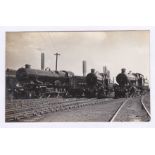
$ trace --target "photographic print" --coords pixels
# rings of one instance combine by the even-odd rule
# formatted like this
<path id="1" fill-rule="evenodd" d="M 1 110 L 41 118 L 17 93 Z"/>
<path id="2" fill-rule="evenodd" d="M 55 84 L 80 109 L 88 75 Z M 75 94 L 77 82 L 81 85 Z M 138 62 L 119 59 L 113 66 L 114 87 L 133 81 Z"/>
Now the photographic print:
<path id="1" fill-rule="evenodd" d="M 6 32 L 6 62 L 5 66 L 6 76 L 6 83 L 5 122 L 148 122 L 151 120 L 150 107 L 150 30 L 107 30 L 105 31 L 34 31 Z"/>

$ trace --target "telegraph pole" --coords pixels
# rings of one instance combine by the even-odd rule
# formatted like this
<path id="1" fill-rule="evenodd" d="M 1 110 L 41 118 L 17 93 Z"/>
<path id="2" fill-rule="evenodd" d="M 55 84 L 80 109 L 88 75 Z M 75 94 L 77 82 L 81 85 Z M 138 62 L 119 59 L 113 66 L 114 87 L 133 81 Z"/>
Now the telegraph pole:
<path id="1" fill-rule="evenodd" d="M 57 69 L 58 57 L 60 54 L 58 53 L 53 54 L 56 55 L 56 64 L 55 69 L 57 72 Z"/>

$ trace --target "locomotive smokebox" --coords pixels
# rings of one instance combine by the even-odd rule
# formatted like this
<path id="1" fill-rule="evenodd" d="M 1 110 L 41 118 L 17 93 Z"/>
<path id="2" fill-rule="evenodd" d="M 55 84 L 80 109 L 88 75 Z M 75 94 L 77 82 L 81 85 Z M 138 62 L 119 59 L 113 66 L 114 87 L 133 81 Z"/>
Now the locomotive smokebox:
<path id="1" fill-rule="evenodd" d="M 31 65 L 27 64 L 25 64 L 25 68 L 28 69 L 32 68 L 31 67 Z"/>
<path id="2" fill-rule="evenodd" d="M 41 53 L 41 70 L 44 70 L 44 65 L 45 61 L 44 60 L 45 58 L 44 53 Z"/>
<path id="3" fill-rule="evenodd" d="M 86 68 L 86 61 L 83 61 L 83 76 L 86 76 L 86 71 L 87 73 Z"/>

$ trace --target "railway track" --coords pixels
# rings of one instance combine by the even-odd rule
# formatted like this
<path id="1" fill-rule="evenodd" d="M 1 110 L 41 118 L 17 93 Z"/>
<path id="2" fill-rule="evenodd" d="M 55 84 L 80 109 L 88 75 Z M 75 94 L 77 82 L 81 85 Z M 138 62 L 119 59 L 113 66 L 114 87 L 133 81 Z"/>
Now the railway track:
<path id="1" fill-rule="evenodd" d="M 52 108 L 51 111 L 54 111 L 53 109 L 54 109 L 55 108 L 55 111 L 57 110 L 55 107 L 56 106 L 61 105 L 63 102 L 65 105 L 65 102 L 70 102 L 71 100 L 69 99 L 63 100 L 65 99 L 61 99 L 57 98 L 59 99 L 45 99 L 37 100 L 39 99 L 21 100 L 16 100 L 11 103 L 6 105 L 6 121 L 21 120 L 19 119 L 28 118 L 33 116 L 42 115 L 44 113 L 48 112 L 48 109 Z M 73 102 L 74 101 L 78 101 L 77 99 L 72 99 Z"/>
<path id="2" fill-rule="evenodd" d="M 144 95 L 143 97 L 142 95 L 140 102 L 141 100 L 142 107 L 146 112 L 149 117 L 151 118 L 150 107 L 150 101 L 149 104 L 147 100 L 146 102 L 145 99 L 147 96 L 148 95 Z"/>
<path id="3" fill-rule="evenodd" d="M 112 122 L 114 122 L 117 116 L 120 112 L 121 110 L 124 106 L 129 100 L 130 99 L 126 99 L 126 100 L 122 102 L 122 103 L 118 108 L 110 119 L 109 121 Z"/>
<path id="4" fill-rule="evenodd" d="M 150 118 L 150 108 L 148 98 L 145 97 L 147 96 L 143 96 L 139 99 L 130 98 L 126 99 L 111 99 L 113 98 L 105 99 L 99 99 L 93 98 L 89 99 L 85 98 L 71 98 L 67 99 L 59 98 L 54 99 L 56 98 L 50 99 L 52 98 L 47 99 L 33 100 L 18 100 L 11 103 L 6 104 L 6 122 L 11 122 L 24 121 L 33 119 L 36 120 L 46 116 L 46 114 L 51 113 L 51 114 L 57 112 L 69 110 L 78 108 L 77 109 L 91 105 L 95 105 L 98 104 L 99 106 L 103 104 L 104 108 L 106 104 L 107 103 L 111 103 L 111 105 L 113 105 L 111 109 L 105 116 L 107 122 L 124 121 L 124 115 L 125 113 L 123 112 L 127 107 L 130 115 L 134 114 L 130 108 L 130 106 L 135 105 L 134 100 L 138 101 L 136 103 L 140 105 L 141 104 L 143 108 L 138 108 L 145 113 L 145 111 Z M 138 114 L 133 118 L 140 117 L 142 117 Z M 129 104 L 127 104 L 128 102 L 129 100 Z M 102 109 L 108 111 L 106 109 Z"/>
<path id="5" fill-rule="evenodd" d="M 138 117 L 139 122 L 141 120 L 145 121 L 143 119 L 148 117 L 151 118 L 150 109 L 150 101 L 149 103 L 148 99 L 145 99 L 146 95 L 142 96 L 141 96 L 139 100 L 137 97 L 137 103 L 141 105 L 142 106 L 142 110 L 141 108 L 138 110 L 142 112 L 140 112 L 135 115 L 134 116 L 134 112 L 132 115 L 132 110 L 128 110 L 130 111 L 128 115 L 128 117 L 133 116 L 131 117 L 136 117 L 134 118 L 136 121 Z M 124 113 L 123 110 L 123 109 L 128 108 L 129 105 L 132 106 L 130 105 L 135 104 L 134 101 L 134 99 L 132 98 L 128 98 L 130 99 L 127 99 L 123 102 L 122 103 L 119 107 L 115 112 L 113 116 L 111 117 L 110 122 L 115 122 L 122 121 L 122 119 L 125 121 L 122 113 Z M 128 106 L 126 105 L 129 101 L 134 103 L 130 104 L 132 103 L 130 103 Z M 141 117 L 140 113 L 146 113 L 145 116 L 143 114 Z M 122 117 L 119 116 L 122 115 Z M 129 119 L 130 119 L 130 118 L 126 118 Z"/>
<path id="6" fill-rule="evenodd" d="M 99 99 L 93 98 L 89 99 L 83 98 L 79 98 L 81 99 L 68 99 L 64 100 L 64 99 L 53 100 L 47 101 L 49 100 L 45 100 L 45 102 L 38 100 L 38 103 L 37 100 L 30 100 L 27 104 L 26 100 L 24 101 L 21 100 L 21 102 L 19 101 L 13 105 L 14 104 L 10 104 L 6 105 L 6 122 L 17 121 L 19 121 L 23 119 L 27 119 L 36 116 L 40 116 L 48 113 L 61 111 L 75 108 L 79 108 L 85 106 L 97 104 L 102 104 L 110 101 L 114 99 Z"/>

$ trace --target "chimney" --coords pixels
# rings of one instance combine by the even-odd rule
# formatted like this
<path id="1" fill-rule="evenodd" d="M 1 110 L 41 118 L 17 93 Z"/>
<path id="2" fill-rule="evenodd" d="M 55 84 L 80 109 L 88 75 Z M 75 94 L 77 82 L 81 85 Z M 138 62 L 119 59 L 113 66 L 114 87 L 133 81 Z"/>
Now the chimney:
<path id="1" fill-rule="evenodd" d="M 27 64 L 25 64 L 25 68 L 27 69 L 31 69 L 31 65 Z"/>
<path id="2" fill-rule="evenodd" d="M 86 71 L 87 73 L 86 68 L 86 61 L 84 59 L 83 64 L 83 76 L 86 76 Z"/>
<path id="3" fill-rule="evenodd" d="M 41 53 L 41 70 L 44 70 L 44 62 L 45 56 L 44 58 L 44 53 Z"/>
<path id="4" fill-rule="evenodd" d="M 121 71 L 121 73 L 126 74 L 126 68 L 122 68 Z"/>
<path id="5" fill-rule="evenodd" d="M 95 74 L 93 73 L 95 73 L 95 69 L 91 69 L 91 73 Z"/>

